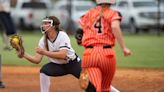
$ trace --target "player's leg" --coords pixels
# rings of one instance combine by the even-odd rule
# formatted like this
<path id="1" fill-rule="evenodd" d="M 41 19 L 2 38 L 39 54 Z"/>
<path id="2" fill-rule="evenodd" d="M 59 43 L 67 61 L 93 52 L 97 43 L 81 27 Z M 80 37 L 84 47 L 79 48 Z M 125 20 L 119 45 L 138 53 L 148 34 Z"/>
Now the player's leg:
<path id="1" fill-rule="evenodd" d="M 102 60 L 102 63 L 100 65 L 101 68 L 100 68 L 102 72 L 102 92 L 110 92 L 111 88 L 111 83 L 113 79 L 115 73 L 116 67 L 116 59 L 114 51 L 111 49 L 103 49 L 102 51 L 105 53 L 101 54 L 101 57 L 104 57 L 100 59 Z"/>
<path id="2" fill-rule="evenodd" d="M 3 36 L 2 39 L 3 37 L 4 48 L 2 49 L 7 50 L 11 50 L 10 44 L 9 41 L 9 37 L 5 34 L 7 33 L 3 32 Z"/>
<path id="3" fill-rule="evenodd" d="M 40 92 L 49 92 L 50 84 L 50 80 L 49 76 L 48 76 L 45 74 L 44 73 L 40 73 Z"/>
<path id="4" fill-rule="evenodd" d="M 3 49 L 6 50 L 10 50 L 11 49 L 10 46 L 9 42 L 9 38 L 6 33 L 6 29 L 4 25 L 5 25 L 4 20 L 3 16 L 4 18 L 4 14 L 2 13 L 0 13 L 0 25 L 2 28 L 2 40 L 4 44 Z"/>
<path id="5" fill-rule="evenodd" d="M 102 87 L 101 89 L 102 84 L 101 86 L 102 79 L 102 75 L 101 72 L 99 68 L 95 68 L 91 67 L 93 68 L 87 68 L 87 70 L 89 75 L 89 79 L 92 84 L 93 84 L 96 89 L 96 92 L 101 92 L 102 90 L 101 91 Z"/>
<path id="6" fill-rule="evenodd" d="M 64 65 L 56 64 L 51 62 L 47 64 L 42 67 L 40 71 L 40 88 L 41 92 L 49 92 L 50 84 L 50 78 L 48 77 L 53 76 L 61 76 L 66 74 L 62 67 Z"/>
<path id="7" fill-rule="evenodd" d="M 102 81 L 101 77 L 101 73 L 99 69 L 97 67 L 98 64 L 97 63 L 99 57 L 98 54 L 94 54 L 98 52 L 98 50 L 96 50 L 93 48 L 89 48 L 84 50 L 82 61 L 83 59 L 82 64 L 82 66 L 81 66 L 85 72 L 86 69 L 87 71 L 89 76 L 89 80 L 90 82 L 88 86 L 89 87 L 86 87 L 86 83 L 87 85 L 88 83 L 85 78 L 85 76 L 84 78 L 81 74 L 82 77 L 80 79 L 80 84 L 83 89 L 87 88 L 86 91 L 87 92 L 101 92 L 101 79 Z M 86 74 L 84 71 L 84 75 Z"/>
<path id="8" fill-rule="evenodd" d="M 0 88 L 5 88 L 5 86 L 3 82 L 2 81 L 2 76 L 1 65 L 2 67 L 1 58 L 1 52 L 0 55 Z"/>
<path id="9" fill-rule="evenodd" d="M 0 19 L 5 29 L 5 31 L 3 35 L 3 39 L 4 43 L 6 46 L 5 45 L 4 49 L 9 50 L 10 50 L 9 40 L 9 36 L 14 35 L 12 34 L 16 34 L 16 29 L 14 24 L 10 15 L 10 13 L 2 12 L 4 13 L 1 13 L 0 17 L 2 18 Z"/>
<path id="10" fill-rule="evenodd" d="M 10 15 L 10 13 L 6 13 L 4 12 L 2 16 L 3 20 L 2 18 L 2 24 L 3 22 L 6 32 L 6 34 L 7 36 L 12 35 L 16 33 L 16 29 L 12 19 Z"/>
<path id="11" fill-rule="evenodd" d="M 81 70 L 81 62 L 80 58 L 75 59 L 77 60 L 69 61 L 71 62 L 65 65 L 67 66 L 65 66 L 68 73 L 68 74 L 72 74 L 74 76 L 79 79 L 82 68 Z M 96 92 L 96 90 L 92 83 L 89 82 L 88 86 L 85 92 Z M 75 67 L 72 67 L 73 66 Z"/>
<path id="12" fill-rule="evenodd" d="M 105 63 L 107 62 L 108 64 L 107 60 L 108 62 L 110 57 L 111 58 L 112 55 L 114 57 L 115 56 L 113 51 L 110 50 L 112 49 L 105 51 L 105 53 L 103 56 L 101 52 L 104 52 L 104 49 L 100 48 L 99 50 L 87 49 L 85 51 L 83 55 L 83 59 L 82 66 L 84 66 L 84 67 L 88 65 L 88 66 L 92 65 L 92 66 L 96 65 L 94 66 L 98 65 L 102 67 L 107 67 L 107 69 L 109 69 L 112 67 L 108 68 L 110 67 Z M 113 87 L 112 86 L 110 90 L 110 85 L 109 85 L 107 89 L 109 90 L 107 91 L 112 90 L 110 91 L 117 92 L 117 90 Z M 115 62 L 110 64 L 110 62 L 109 62 L 110 66 L 115 66 Z M 92 85 L 92 88 L 96 88 L 94 87 L 98 88 L 97 87 Z M 97 61 L 99 63 L 97 64 L 95 63 Z M 108 73 L 108 71 L 106 72 L 106 71 L 105 69 L 105 73 L 107 73 Z M 98 53 L 96 54 L 91 54 L 93 53 Z M 95 92 L 96 91 L 92 91 L 90 92 Z M 114 69 L 116 68 L 114 67 L 113 67 Z M 99 61 L 96 60 L 101 60 Z M 92 61 L 93 61 L 95 62 L 91 62 Z M 99 79 L 98 77 L 97 79 Z M 107 80 L 109 80 L 108 78 Z M 87 91 L 89 92 L 91 91 Z M 111 53 L 108 53 L 109 52 Z"/>

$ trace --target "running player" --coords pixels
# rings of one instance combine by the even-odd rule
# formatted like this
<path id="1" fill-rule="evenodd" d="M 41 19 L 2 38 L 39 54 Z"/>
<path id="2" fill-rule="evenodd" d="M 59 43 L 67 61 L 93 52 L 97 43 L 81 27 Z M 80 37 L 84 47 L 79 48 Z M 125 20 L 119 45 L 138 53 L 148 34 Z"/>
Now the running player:
<path id="1" fill-rule="evenodd" d="M 97 6 L 93 8 L 90 9 L 85 15 L 80 18 L 80 23 L 82 27 L 83 31 L 82 44 L 85 48 L 82 60 L 83 60 L 82 65 L 83 70 L 87 70 L 89 74 L 89 79 L 91 82 L 96 88 L 96 92 L 110 92 L 110 88 L 113 77 L 115 73 L 116 67 L 116 57 L 114 49 L 115 43 L 115 39 L 117 40 L 125 56 L 127 56 L 131 55 L 131 51 L 127 48 L 123 40 L 123 39 L 120 27 L 121 16 L 120 15 L 117 11 L 115 11 L 110 8 L 111 4 L 113 4 L 116 2 L 113 0 L 97 0 Z"/>

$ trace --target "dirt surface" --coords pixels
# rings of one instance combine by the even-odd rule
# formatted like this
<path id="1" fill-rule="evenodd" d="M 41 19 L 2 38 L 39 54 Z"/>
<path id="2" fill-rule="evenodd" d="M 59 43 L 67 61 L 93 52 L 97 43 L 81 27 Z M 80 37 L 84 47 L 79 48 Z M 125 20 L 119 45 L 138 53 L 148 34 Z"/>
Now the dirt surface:
<path id="1" fill-rule="evenodd" d="M 164 92 L 164 69 L 153 69 L 155 70 L 149 69 L 117 69 L 117 71 L 115 77 L 113 81 L 113 85 L 117 88 L 122 92 Z M 0 89 L 0 92 L 38 92 L 40 91 L 39 86 L 39 67 L 17 67 L 9 66 L 5 66 L 2 68 L 3 76 L 3 80 L 6 86 L 6 88 L 2 89 Z M 67 76 L 59 77 L 55 77 L 51 78 L 51 87 L 50 92 L 83 92 L 79 87 L 77 79 L 70 75 L 65 75 Z"/>

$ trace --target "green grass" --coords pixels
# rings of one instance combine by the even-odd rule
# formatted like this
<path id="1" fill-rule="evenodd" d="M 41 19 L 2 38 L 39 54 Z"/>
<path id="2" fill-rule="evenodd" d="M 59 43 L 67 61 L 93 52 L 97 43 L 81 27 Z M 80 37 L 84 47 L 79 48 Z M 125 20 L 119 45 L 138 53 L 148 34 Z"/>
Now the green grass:
<path id="1" fill-rule="evenodd" d="M 117 63 L 118 67 L 138 68 L 164 68 L 164 48 L 163 50 L 164 44 L 164 36 L 163 34 L 159 37 L 154 34 L 142 34 L 136 35 L 128 34 L 124 34 L 124 39 L 127 46 L 127 47 L 131 49 L 133 53 L 133 55 L 129 57 L 124 57 L 122 52 L 118 45 L 119 44 L 116 44 L 116 48 L 117 58 Z M 37 45 L 39 40 L 42 35 L 40 32 L 36 32 L 32 33 L 21 33 L 21 36 L 22 34 L 24 40 L 24 44 L 26 51 L 27 52 L 33 55 L 35 54 L 35 50 L 34 50 Z M 23 65 L 38 66 L 31 63 L 24 59 L 20 59 L 15 55 L 15 51 L 13 50 L 11 51 L 1 51 L 2 59 L 4 65 Z M 82 57 L 83 49 L 83 47 L 77 45 L 75 40 L 73 36 L 70 36 L 72 45 L 75 50 L 80 57 Z M 44 58 L 41 64 L 38 65 L 41 65 L 47 62 L 47 58 Z M 2 48 L 2 39 L 0 39 L 0 45 Z"/>
<path id="2" fill-rule="evenodd" d="M 126 35 L 128 36 L 124 36 L 127 46 L 133 51 L 133 55 L 130 57 L 125 57 L 127 58 L 123 57 L 123 56 L 120 49 L 119 50 L 117 45 L 116 50 L 118 53 L 118 66 L 121 67 L 135 67 L 152 68 L 164 68 L 164 48 L 163 50 L 164 44 L 164 36 L 159 37 L 154 35 L 132 35 L 134 36 Z"/>
<path id="3" fill-rule="evenodd" d="M 154 34 L 155 35 L 149 34 L 147 35 L 143 34 L 135 35 L 129 34 L 125 34 L 124 37 L 125 42 L 127 46 L 127 47 L 131 49 L 133 53 L 132 56 L 128 57 L 124 57 L 122 51 L 118 45 L 118 43 L 116 43 L 116 47 L 115 48 L 117 55 L 117 61 L 118 67 L 138 68 L 164 68 L 164 48 L 163 50 L 164 44 L 164 36 L 163 34 L 159 37 Z M 76 50 L 79 55 L 81 56 L 83 51 L 82 47 L 77 47 L 74 42 L 75 42 L 73 38 L 72 39 L 74 46 L 73 46 Z"/>

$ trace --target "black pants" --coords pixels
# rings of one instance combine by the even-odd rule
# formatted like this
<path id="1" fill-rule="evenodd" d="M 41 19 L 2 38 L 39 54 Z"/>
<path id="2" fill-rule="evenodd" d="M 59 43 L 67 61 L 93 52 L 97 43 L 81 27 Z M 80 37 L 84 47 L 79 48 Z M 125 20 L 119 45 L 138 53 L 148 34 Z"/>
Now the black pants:
<path id="1" fill-rule="evenodd" d="M 80 76 L 81 66 L 81 61 L 72 61 L 66 64 L 58 64 L 51 62 L 47 64 L 46 64 L 41 68 L 40 73 L 43 73 L 49 76 L 62 76 L 67 74 L 71 74 L 77 78 L 81 77 Z"/>
<path id="2" fill-rule="evenodd" d="M 0 22 L 5 28 L 6 35 L 11 35 L 16 33 L 16 29 L 12 19 L 10 15 L 10 13 L 0 11 Z"/>
<path id="3" fill-rule="evenodd" d="M 77 78 L 81 77 L 80 76 L 81 68 L 81 59 L 79 62 L 76 58 L 75 60 L 68 62 L 70 63 L 64 64 L 58 64 L 51 62 L 47 64 L 46 64 L 41 68 L 40 73 L 43 73 L 49 76 L 62 76 L 67 74 L 71 74 Z M 86 92 L 96 92 L 96 90 L 94 86 L 90 83 L 89 82 L 88 89 L 87 87 Z"/>

